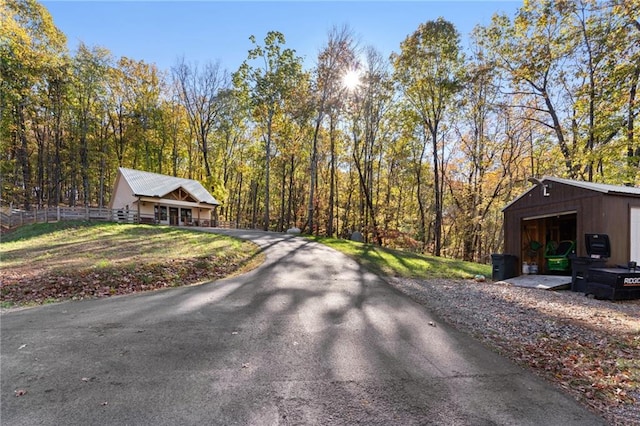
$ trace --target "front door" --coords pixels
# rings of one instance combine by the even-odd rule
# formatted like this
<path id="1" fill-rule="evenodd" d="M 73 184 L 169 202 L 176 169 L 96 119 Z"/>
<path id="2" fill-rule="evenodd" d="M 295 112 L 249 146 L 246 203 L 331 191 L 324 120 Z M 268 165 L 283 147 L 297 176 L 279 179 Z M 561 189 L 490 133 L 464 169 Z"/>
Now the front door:
<path id="1" fill-rule="evenodd" d="M 170 225 L 178 226 L 179 222 L 179 212 L 178 208 L 170 207 L 169 209 L 169 213 Z"/>

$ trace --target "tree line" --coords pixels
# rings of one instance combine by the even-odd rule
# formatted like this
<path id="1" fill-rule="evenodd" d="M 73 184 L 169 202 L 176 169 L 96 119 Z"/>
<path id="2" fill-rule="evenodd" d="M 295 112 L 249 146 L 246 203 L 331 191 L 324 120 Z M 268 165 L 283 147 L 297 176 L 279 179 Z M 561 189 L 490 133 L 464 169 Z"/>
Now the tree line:
<path id="1" fill-rule="evenodd" d="M 475 27 L 464 46 L 455 25 L 441 18 L 421 24 L 388 59 L 372 46 L 361 45 L 348 27 L 331 28 L 311 70 L 278 31 L 271 31 L 261 39 L 251 35 L 252 46 L 240 68 L 229 72 L 218 63 L 196 64 L 182 57 L 168 72 L 133 58 L 116 58 L 104 47 L 80 45 L 74 53 L 67 50 L 65 36 L 55 25 L 46 8 L 34 0 L 7 0 L 0 5 L 1 200 L 4 207 L 30 209 L 47 206 L 107 206 L 118 166 L 200 180 L 221 203 L 219 218 L 246 226 L 282 231 L 295 226 L 310 234 L 346 237 L 359 230 L 370 243 L 483 262 L 502 245 L 502 207 L 528 187 L 527 178 L 548 175 L 633 186 L 640 184 L 640 139 L 636 130 L 640 106 L 637 92 L 640 75 L 640 0 L 527 0 L 514 16 L 496 14 L 489 25 Z"/>

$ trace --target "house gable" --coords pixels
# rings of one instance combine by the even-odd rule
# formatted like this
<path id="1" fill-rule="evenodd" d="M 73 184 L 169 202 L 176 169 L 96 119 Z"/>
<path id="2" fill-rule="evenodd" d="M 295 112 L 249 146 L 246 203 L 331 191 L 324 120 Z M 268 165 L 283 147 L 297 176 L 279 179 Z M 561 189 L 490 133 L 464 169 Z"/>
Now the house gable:
<path id="1" fill-rule="evenodd" d="M 162 196 L 161 198 L 171 200 L 183 201 L 197 203 L 200 201 L 195 198 L 187 191 L 182 187 L 180 187 Z"/>
<path id="2" fill-rule="evenodd" d="M 114 186 L 114 188 L 109 204 L 109 209 L 119 209 L 124 208 L 133 204 L 136 200 L 133 189 L 131 187 L 128 181 L 123 177 L 122 173 L 118 172 Z"/>

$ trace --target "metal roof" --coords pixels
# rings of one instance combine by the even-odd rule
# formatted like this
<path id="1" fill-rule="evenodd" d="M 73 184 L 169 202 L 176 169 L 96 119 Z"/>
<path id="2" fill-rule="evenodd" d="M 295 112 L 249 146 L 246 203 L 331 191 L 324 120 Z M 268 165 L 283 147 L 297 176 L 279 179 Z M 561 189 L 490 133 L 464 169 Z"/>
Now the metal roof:
<path id="1" fill-rule="evenodd" d="M 541 180 L 546 181 L 556 182 L 581 188 L 608 194 L 640 196 L 640 188 L 616 185 L 597 183 L 552 177 L 545 177 Z"/>
<path id="2" fill-rule="evenodd" d="M 183 189 L 199 202 L 208 204 L 217 205 L 221 204 L 202 186 L 202 184 L 195 180 L 175 177 L 154 173 L 124 168 L 120 167 L 119 171 L 131 188 L 136 196 L 142 196 L 163 198 L 163 197 L 179 188 Z"/>
<path id="3" fill-rule="evenodd" d="M 541 183 L 554 182 L 572 186 L 588 190 L 614 195 L 630 196 L 635 197 L 640 197 L 640 188 L 616 185 L 597 183 L 560 178 L 556 177 L 546 176 L 539 180 Z M 531 187 L 506 205 L 502 210 L 503 212 L 538 186 L 537 184 Z"/>

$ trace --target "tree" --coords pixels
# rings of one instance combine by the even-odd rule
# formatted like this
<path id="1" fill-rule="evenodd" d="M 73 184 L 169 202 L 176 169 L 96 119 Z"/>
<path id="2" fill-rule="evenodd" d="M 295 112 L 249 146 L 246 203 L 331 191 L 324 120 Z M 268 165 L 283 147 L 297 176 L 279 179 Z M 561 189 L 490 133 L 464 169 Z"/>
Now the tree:
<path id="1" fill-rule="evenodd" d="M 347 26 L 340 28 L 334 27 L 329 33 L 327 42 L 318 55 L 318 63 L 314 73 L 314 87 L 316 114 L 312 144 L 309 199 L 308 208 L 307 225 L 309 232 L 313 233 L 314 227 L 314 208 L 315 204 L 314 195 L 317 177 L 317 159 L 318 139 L 322 123 L 326 114 L 332 114 L 340 102 L 340 94 L 344 94 L 345 88 L 343 82 L 344 77 L 349 71 L 353 71 L 356 65 L 356 48 L 353 35 Z M 334 191 L 335 169 L 335 147 L 332 142 L 331 149 L 331 163 L 332 161 L 329 205 L 330 211 L 330 218 L 328 222 L 328 234 L 333 235 L 333 203 L 335 195 Z M 330 138 L 334 135 L 330 131 Z"/>
<path id="2" fill-rule="evenodd" d="M 66 37 L 56 28 L 48 11 L 35 0 L 8 0 L 0 3 L 0 96 L 2 151 L 10 155 L 3 159 L 3 192 L 9 192 L 4 196 L 9 200 L 19 202 L 29 211 L 33 193 L 32 182 L 32 168 L 30 162 L 30 146 L 28 134 L 28 114 L 37 102 L 38 89 L 46 85 L 47 80 L 59 68 L 65 52 Z"/>
<path id="3" fill-rule="evenodd" d="M 640 37 L 640 0 L 612 0 L 612 13 L 621 18 L 622 23 L 618 27 L 617 33 L 620 37 L 617 45 L 621 52 L 618 58 L 628 58 L 624 62 L 617 64 L 615 75 L 620 76 L 621 81 L 628 81 L 626 113 L 626 126 L 627 170 L 626 183 L 637 183 L 640 176 L 640 138 L 636 132 L 636 122 L 640 116 L 640 103 L 638 99 L 638 90 L 640 83 L 640 45 L 638 41 Z"/>
<path id="4" fill-rule="evenodd" d="M 361 227 L 368 231 L 370 229 L 377 244 L 383 244 L 377 217 L 377 210 L 375 206 L 374 193 L 375 180 L 374 175 L 374 164 L 382 151 L 380 135 L 384 117 L 390 105 L 392 99 L 393 87 L 389 77 L 387 64 L 379 53 L 373 48 L 368 48 L 365 52 L 366 59 L 358 85 L 352 89 L 350 96 L 352 100 L 352 133 L 354 145 L 352 151 L 353 161 L 357 171 L 362 196 L 361 213 Z"/>
<path id="5" fill-rule="evenodd" d="M 547 0 L 539 2 L 525 2 L 513 21 L 505 16 L 495 16 L 491 25 L 483 30 L 481 42 L 495 58 L 496 67 L 504 71 L 511 83 L 510 93 L 516 102 L 510 102 L 511 107 L 534 112 L 524 116 L 551 131 L 564 160 L 565 172 L 569 177 L 595 180 L 597 170 L 600 181 L 628 170 L 616 160 L 624 134 L 628 135 L 637 116 L 637 109 L 634 105 L 638 71 L 637 45 L 631 33 L 634 26 L 632 6 L 617 6 L 615 2 L 600 2 L 585 0 L 572 2 Z"/>
<path id="6" fill-rule="evenodd" d="M 454 98 L 460 87 L 460 75 L 463 59 L 459 44 L 459 35 L 453 24 L 439 17 L 437 21 L 430 21 L 420 25 L 418 30 L 401 42 L 401 53 L 392 55 L 397 83 L 405 98 L 421 118 L 425 133 L 431 141 L 434 182 L 434 206 L 435 210 L 434 231 L 434 254 L 440 257 L 442 241 L 443 184 L 438 142 L 441 137 L 442 127 L 446 111 L 453 106 Z"/>
<path id="7" fill-rule="evenodd" d="M 568 24 L 564 17 L 552 12 L 551 1 L 537 3 L 527 2 L 525 7 L 521 8 L 513 22 L 505 15 L 494 15 L 491 25 L 482 31 L 480 42 L 490 54 L 495 56 L 495 63 L 498 68 L 504 70 L 512 82 L 512 95 L 524 95 L 531 98 L 531 102 L 519 105 L 544 115 L 540 118 L 532 117 L 538 123 L 551 129 L 554 133 L 563 156 L 566 168 L 571 177 L 575 177 L 572 150 L 565 134 L 558 105 L 561 89 L 552 83 L 573 46 L 566 37 L 564 30 Z"/>
<path id="8" fill-rule="evenodd" d="M 497 226 L 488 219 L 499 203 L 508 201 L 511 194 L 512 182 L 525 180 L 519 168 L 525 156 L 525 141 L 531 121 L 514 119 L 508 108 L 503 106 L 504 100 L 500 92 L 500 75 L 479 46 L 473 45 L 472 55 L 467 62 L 465 84 L 461 94 L 461 103 L 457 111 L 457 118 L 454 128 L 456 135 L 456 143 L 453 149 L 453 161 L 446 178 L 451 199 L 455 208 L 455 221 L 451 224 L 453 229 L 457 231 L 456 239 L 460 242 L 461 249 L 456 251 L 456 256 L 468 261 L 483 261 L 488 254 L 486 245 L 491 241 L 490 235 L 495 233 L 491 228 Z"/>
<path id="9" fill-rule="evenodd" d="M 273 146 L 273 127 L 275 115 L 281 112 L 302 75 L 302 58 L 295 55 L 295 50 L 284 48 L 285 38 L 283 34 L 276 31 L 271 31 L 266 34 L 263 46 L 257 44 L 255 36 L 250 37 L 250 42 L 256 46 L 248 51 L 248 57 L 234 75 L 234 84 L 248 95 L 254 117 L 261 131 L 264 144 L 265 156 L 264 230 L 268 230 L 270 226 L 270 163 Z M 249 62 L 257 62 L 255 66 L 251 66 Z"/>
<path id="10" fill-rule="evenodd" d="M 81 43 L 72 62 L 72 80 L 71 101 L 74 118 L 72 122 L 75 127 L 75 133 L 79 142 L 80 172 L 82 178 L 83 198 L 85 205 L 89 205 L 91 200 L 90 187 L 90 169 L 94 162 L 89 144 L 89 139 L 95 140 L 104 115 L 104 108 L 106 92 L 106 76 L 111 63 L 110 53 L 106 49 L 100 48 L 90 49 Z"/>
<path id="11" fill-rule="evenodd" d="M 196 65 L 188 65 L 183 58 L 172 70 L 174 78 L 180 90 L 180 99 L 188 115 L 190 125 L 196 137 L 199 149 L 201 153 L 207 179 L 210 180 L 212 174 L 209 155 L 210 151 L 209 142 L 209 136 L 215 124 L 222 103 L 220 94 L 229 87 L 227 73 L 220 69 L 219 63 L 208 63 L 201 72 Z"/>

